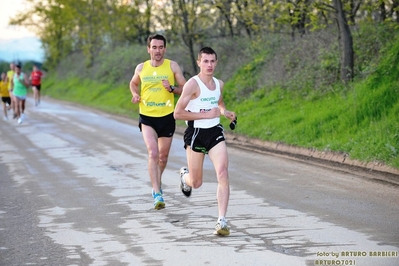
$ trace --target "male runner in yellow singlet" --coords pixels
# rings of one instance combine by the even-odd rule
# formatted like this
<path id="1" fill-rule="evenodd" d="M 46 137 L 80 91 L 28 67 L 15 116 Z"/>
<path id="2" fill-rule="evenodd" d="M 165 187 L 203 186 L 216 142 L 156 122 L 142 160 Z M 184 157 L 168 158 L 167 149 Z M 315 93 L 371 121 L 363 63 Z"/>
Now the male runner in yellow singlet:
<path id="1" fill-rule="evenodd" d="M 154 199 L 154 209 L 161 209 L 165 207 L 161 185 L 162 174 L 166 166 L 176 124 L 173 114 L 174 110 L 174 94 L 181 94 L 182 88 L 186 81 L 182 73 L 180 66 L 174 61 L 163 58 L 166 51 L 166 38 L 158 33 L 147 38 L 147 51 L 150 55 L 150 59 L 138 65 L 130 82 L 130 90 L 132 94 L 132 103 L 139 103 L 139 127 L 142 133 L 148 152 L 148 169 L 152 186 L 152 195 Z"/>

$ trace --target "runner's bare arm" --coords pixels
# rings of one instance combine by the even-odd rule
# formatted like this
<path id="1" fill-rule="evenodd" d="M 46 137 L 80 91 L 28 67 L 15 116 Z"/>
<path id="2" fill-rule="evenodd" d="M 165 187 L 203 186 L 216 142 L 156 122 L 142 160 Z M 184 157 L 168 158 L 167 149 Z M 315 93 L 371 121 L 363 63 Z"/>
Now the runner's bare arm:
<path id="1" fill-rule="evenodd" d="M 139 103 L 141 99 L 140 100 L 139 86 L 141 81 L 139 75 L 142 69 L 143 65 L 143 62 L 136 67 L 136 68 L 133 76 L 129 84 L 129 87 L 132 94 L 132 100 L 130 100 L 134 103 Z"/>

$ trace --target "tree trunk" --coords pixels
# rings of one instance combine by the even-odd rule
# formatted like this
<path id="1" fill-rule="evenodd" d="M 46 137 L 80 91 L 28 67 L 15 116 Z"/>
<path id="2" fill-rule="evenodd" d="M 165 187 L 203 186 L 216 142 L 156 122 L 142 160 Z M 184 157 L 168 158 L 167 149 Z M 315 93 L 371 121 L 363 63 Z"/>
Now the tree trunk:
<path id="1" fill-rule="evenodd" d="M 194 50 L 194 40 L 192 30 L 189 25 L 190 25 L 189 20 L 189 14 L 187 9 L 187 5 L 184 0 L 179 0 L 178 3 L 179 3 L 179 7 L 182 13 L 181 15 L 183 20 L 184 30 L 183 28 L 182 38 L 186 46 L 188 47 L 190 55 L 193 71 L 194 69 L 195 73 L 198 71 L 198 66 L 196 62 L 196 56 Z"/>
<path id="2" fill-rule="evenodd" d="M 399 5 L 399 1 L 397 0 L 393 0 L 392 3 L 392 9 L 394 16 L 391 17 L 395 18 L 395 21 L 399 23 L 399 11 L 398 9 Z"/>
<path id="3" fill-rule="evenodd" d="M 333 0 L 335 9 L 337 13 L 336 15 L 338 25 L 339 33 L 339 38 L 341 50 L 341 80 L 346 83 L 353 79 L 354 61 L 353 43 L 351 31 L 348 24 L 342 5 L 342 0 Z"/>
<path id="4" fill-rule="evenodd" d="M 385 21 L 387 16 L 386 11 L 385 3 L 382 0 L 380 3 L 380 22 L 384 22 Z"/>
<path id="5" fill-rule="evenodd" d="M 234 28 L 233 23 L 231 19 L 231 1 L 221 1 L 221 3 L 217 4 L 216 7 L 217 8 L 219 9 L 227 24 L 229 31 L 229 33 L 230 37 L 234 37 Z"/>

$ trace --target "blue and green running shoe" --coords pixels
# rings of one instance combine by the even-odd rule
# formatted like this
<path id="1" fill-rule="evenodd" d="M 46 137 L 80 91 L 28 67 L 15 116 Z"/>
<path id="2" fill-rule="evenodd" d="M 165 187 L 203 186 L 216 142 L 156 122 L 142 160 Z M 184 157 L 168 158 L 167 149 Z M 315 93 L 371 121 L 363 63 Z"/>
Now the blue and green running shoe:
<path id="1" fill-rule="evenodd" d="M 154 209 L 159 210 L 165 208 L 165 203 L 161 193 L 155 193 L 153 194 L 154 200 Z"/>

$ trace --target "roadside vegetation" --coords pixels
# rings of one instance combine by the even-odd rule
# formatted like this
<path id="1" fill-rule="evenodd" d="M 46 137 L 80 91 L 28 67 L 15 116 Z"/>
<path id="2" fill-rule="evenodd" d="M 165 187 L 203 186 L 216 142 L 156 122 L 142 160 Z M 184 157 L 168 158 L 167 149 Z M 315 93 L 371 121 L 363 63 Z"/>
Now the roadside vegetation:
<path id="1" fill-rule="evenodd" d="M 316 0 L 291 2 L 275 1 L 165 1 L 163 8 L 155 8 L 151 1 L 93 1 L 89 4 L 80 0 L 51 0 L 59 5 L 42 6 L 41 1 L 28 0 L 34 4 L 32 9 L 15 17 L 11 24 L 37 28 L 46 49 L 48 73 L 43 84 L 43 95 L 85 105 L 108 112 L 138 119 L 138 106 L 131 103 L 131 96 L 128 84 L 137 64 L 148 59 L 145 43 L 148 34 L 158 31 L 168 37 L 167 56 L 180 64 L 187 79 L 196 74 L 198 70 L 195 63 L 196 52 L 203 46 L 211 46 L 218 52 L 219 62 L 215 76 L 225 81 L 224 98 L 227 106 L 238 114 L 238 125 L 234 133 L 263 140 L 312 149 L 341 153 L 363 162 L 379 162 L 399 169 L 399 8 L 399 1 L 386 1 Z M 227 129 L 228 121 L 221 119 Z"/>
<path id="2" fill-rule="evenodd" d="M 345 154 L 351 158 L 366 162 L 377 161 L 399 169 L 399 38 L 393 39 L 382 36 L 373 40 L 369 45 L 358 52 L 364 57 L 369 54 L 359 71 L 359 78 L 349 84 L 339 82 L 331 83 L 332 76 L 337 75 L 339 59 L 335 56 L 334 43 L 323 54 L 321 47 L 328 43 L 314 44 L 315 34 L 291 44 L 279 36 L 273 42 L 270 37 L 251 44 L 256 47 L 246 47 L 238 41 L 230 43 L 216 42 L 212 44 L 220 55 L 217 76 L 225 80 L 224 96 L 227 106 L 238 113 L 238 126 L 234 133 L 263 140 L 325 151 L 331 151 Z M 128 85 L 135 66 L 148 58 L 145 45 L 141 45 L 118 50 L 99 56 L 95 63 L 96 67 L 88 71 L 83 67 L 79 55 L 73 56 L 61 63 L 56 72 L 52 73 L 45 79 L 43 93 L 48 96 L 74 102 L 115 114 L 123 115 L 134 119 L 138 118 L 138 106 L 131 103 L 131 96 Z M 187 59 L 180 55 L 179 47 L 175 45 L 167 48 L 168 57 L 172 58 L 184 67 L 187 63 Z M 378 42 L 385 43 L 375 55 L 371 47 L 378 46 Z M 228 129 L 228 120 L 222 119 L 224 126 Z M 295 65 L 292 61 L 293 57 L 299 57 Z M 298 54 L 305 50 L 310 56 Z M 375 32 L 384 30 L 375 28 Z M 369 37 L 364 33 L 364 39 Z"/>

